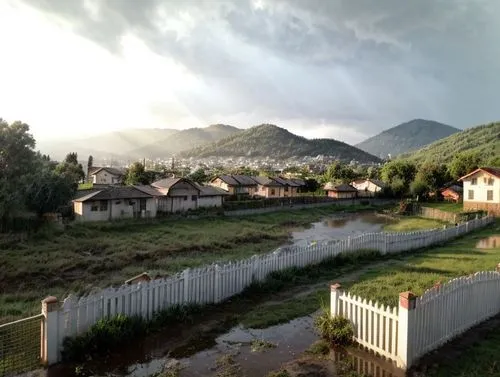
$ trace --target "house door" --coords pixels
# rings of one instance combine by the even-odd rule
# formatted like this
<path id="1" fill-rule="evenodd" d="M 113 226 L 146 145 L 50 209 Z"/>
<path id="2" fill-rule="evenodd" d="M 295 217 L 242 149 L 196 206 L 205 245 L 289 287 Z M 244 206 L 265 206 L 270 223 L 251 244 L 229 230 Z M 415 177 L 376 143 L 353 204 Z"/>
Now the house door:
<path id="1" fill-rule="evenodd" d="M 140 199 L 140 212 L 144 211 L 142 210 L 146 211 L 146 203 L 147 199 Z"/>

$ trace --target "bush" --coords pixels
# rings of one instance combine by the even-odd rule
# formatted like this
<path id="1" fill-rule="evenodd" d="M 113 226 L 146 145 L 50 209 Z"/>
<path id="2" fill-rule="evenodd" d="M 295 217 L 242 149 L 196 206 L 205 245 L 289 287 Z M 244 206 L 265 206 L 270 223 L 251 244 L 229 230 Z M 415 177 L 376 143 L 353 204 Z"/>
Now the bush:
<path id="1" fill-rule="evenodd" d="M 354 333 L 353 326 L 349 320 L 341 316 L 331 316 L 329 310 L 325 308 L 319 316 L 315 318 L 314 324 L 316 329 L 320 336 L 330 344 L 338 346 L 345 346 L 351 344 Z"/>
<path id="2" fill-rule="evenodd" d="M 324 340 L 319 340 L 315 342 L 306 350 L 307 355 L 308 354 L 313 355 L 325 355 L 329 354 L 330 350 L 330 347 L 328 342 Z"/>

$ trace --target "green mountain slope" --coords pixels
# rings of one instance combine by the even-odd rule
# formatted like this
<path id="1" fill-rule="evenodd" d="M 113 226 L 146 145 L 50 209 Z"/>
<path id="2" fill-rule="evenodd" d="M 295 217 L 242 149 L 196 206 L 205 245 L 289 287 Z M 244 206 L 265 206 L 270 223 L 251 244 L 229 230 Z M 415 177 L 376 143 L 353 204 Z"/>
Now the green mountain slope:
<path id="1" fill-rule="evenodd" d="M 461 130 L 438 122 L 420 119 L 415 119 L 384 131 L 354 146 L 381 158 L 385 158 L 389 154 L 394 157 L 400 154 L 416 150 L 435 141 L 449 136 Z"/>
<path id="2" fill-rule="evenodd" d="M 400 157 L 409 159 L 417 162 L 430 161 L 434 161 L 444 163 L 449 162 L 454 155 L 460 152 L 475 152 L 480 154 L 484 160 L 488 160 L 494 157 L 500 156 L 500 122 L 496 122 L 467 129 L 435 142 L 415 152 L 402 155 Z"/>
<path id="3" fill-rule="evenodd" d="M 227 157 L 265 157 L 269 156 L 277 158 L 283 158 L 324 155 L 334 156 L 338 159 L 344 161 L 349 161 L 353 159 L 363 162 L 378 162 L 378 158 L 352 146 L 336 140 L 330 139 L 308 139 L 295 135 L 284 129 L 274 125 L 264 124 L 265 125 L 256 126 L 216 142 L 190 150 L 181 154 L 181 156 L 188 157 L 208 157 L 212 156 Z"/>
<path id="4" fill-rule="evenodd" d="M 128 152 L 127 154 L 131 157 L 140 158 L 144 157 L 151 158 L 161 158 L 207 144 L 214 142 L 242 131 L 235 127 L 221 124 L 217 124 L 202 128 L 191 128 L 173 133 L 162 139 L 158 139 L 154 142 Z"/>

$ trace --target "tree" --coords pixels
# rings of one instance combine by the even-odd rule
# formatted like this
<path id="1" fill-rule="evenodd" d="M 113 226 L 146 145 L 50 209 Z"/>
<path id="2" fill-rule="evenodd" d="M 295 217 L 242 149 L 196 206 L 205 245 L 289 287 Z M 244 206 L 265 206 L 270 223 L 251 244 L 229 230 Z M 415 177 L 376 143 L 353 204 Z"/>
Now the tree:
<path id="1" fill-rule="evenodd" d="M 55 170 L 57 174 L 72 182 L 75 187 L 77 187 L 78 183 L 85 179 L 85 174 L 82 165 L 78 161 L 77 153 L 68 153 L 64 161 L 57 166 Z"/>
<path id="2" fill-rule="evenodd" d="M 93 167 L 93 156 L 91 155 L 89 155 L 87 165 L 87 180 L 90 180 L 90 173 Z"/>
<path id="3" fill-rule="evenodd" d="M 381 170 L 380 175 L 382 179 L 388 186 L 393 195 L 400 197 L 407 195 L 410 190 L 410 186 L 414 179 L 416 172 L 416 168 L 414 164 L 405 160 L 394 160 L 384 164 Z"/>
<path id="4" fill-rule="evenodd" d="M 348 183 L 355 179 L 358 175 L 350 166 L 344 165 L 337 161 L 332 164 L 328 166 L 322 178 L 323 182 Z"/>
<path id="5" fill-rule="evenodd" d="M 372 166 L 367 169 L 367 178 L 370 179 L 379 179 L 380 177 L 380 168 L 373 166 Z"/>
<path id="6" fill-rule="evenodd" d="M 451 178 L 448 172 L 446 165 L 433 163 L 434 162 L 428 162 L 419 166 L 418 170 L 415 176 L 415 180 L 412 184 L 411 190 L 414 195 L 424 196 L 431 193 L 437 195 L 437 191 L 446 183 L 450 181 Z"/>
<path id="7" fill-rule="evenodd" d="M 482 159 L 479 154 L 475 153 L 467 152 L 459 153 L 454 156 L 450 164 L 449 168 L 449 172 L 452 178 L 456 180 L 465 175 L 478 168 L 482 163 Z"/>
<path id="8" fill-rule="evenodd" d="M 314 179 L 310 179 L 312 178 L 304 180 L 305 184 L 304 191 L 307 192 L 315 192 L 320 188 L 320 184 Z"/>
<path id="9" fill-rule="evenodd" d="M 31 184 L 27 187 L 26 196 L 26 203 L 27 209 L 37 213 L 38 217 L 44 214 L 44 213 L 57 211 L 60 207 L 69 203 L 75 192 L 74 182 L 70 178 L 59 175 L 47 168 L 37 172 Z"/>
<path id="10" fill-rule="evenodd" d="M 35 171 L 35 163 L 37 159 L 37 155 L 34 150 L 35 146 L 35 141 L 33 137 L 29 132 L 29 127 L 27 124 L 17 121 L 9 125 L 7 122 L 0 118 L 0 220 L 3 224 L 10 216 L 11 218 L 16 210 L 22 209 L 26 188 L 26 184 L 31 181 L 31 177 Z"/>
<path id="11" fill-rule="evenodd" d="M 163 172 L 146 171 L 144 165 L 140 162 L 135 162 L 128 168 L 125 174 L 124 183 L 127 185 L 146 185 L 151 183 L 164 176 Z"/>
<path id="12" fill-rule="evenodd" d="M 208 181 L 208 177 L 209 178 L 206 174 L 204 169 L 200 168 L 201 169 L 198 169 L 189 175 L 188 178 L 193 181 L 201 184 Z"/>

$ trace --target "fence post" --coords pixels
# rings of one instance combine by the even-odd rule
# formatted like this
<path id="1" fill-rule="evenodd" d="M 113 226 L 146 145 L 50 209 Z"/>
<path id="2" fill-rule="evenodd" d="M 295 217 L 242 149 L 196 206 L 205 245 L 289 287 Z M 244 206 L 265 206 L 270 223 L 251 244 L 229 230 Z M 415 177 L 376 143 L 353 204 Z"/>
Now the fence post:
<path id="1" fill-rule="evenodd" d="M 407 370 L 412 365 L 414 352 L 413 347 L 414 340 L 413 337 L 415 332 L 413 328 L 415 324 L 415 312 L 416 296 L 410 292 L 402 292 L 399 296 L 398 327 L 398 337 L 397 352 L 398 358 L 397 365 Z"/>
<path id="2" fill-rule="evenodd" d="M 59 303 L 56 297 L 50 296 L 41 301 L 42 306 L 41 310 L 44 317 L 41 323 L 41 361 L 43 364 L 48 366 L 57 363 L 59 358 L 58 339 L 59 326 L 58 321 L 58 315 Z"/>
<path id="3" fill-rule="evenodd" d="M 498 263 L 496 267 L 496 272 L 499 272 L 500 274 L 500 263 Z"/>
<path id="4" fill-rule="evenodd" d="M 189 303 L 190 299 L 189 294 L 189 287 L 190 273 L 190 269 L 188 268 L 183 271 L 184 290 L 183 294 L 184 294 L 183 300 L 185 305 L 186 304 Z"/>
<path id="5" fill-rule="evenodd" d="M 335 316 L 340 315 L 339 310 L 340 309 L 339 304 L 339 299 L 340 297 L 343 292 L 341 284 L 337 283 L 336 283 L 332 285 L 331 286 L 331 301 L 330 306 L 331 316 Z"/>

